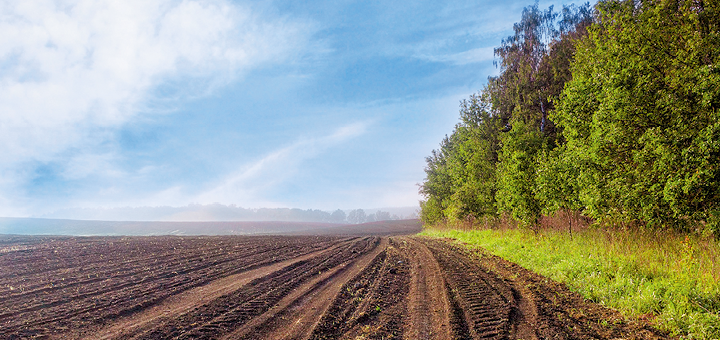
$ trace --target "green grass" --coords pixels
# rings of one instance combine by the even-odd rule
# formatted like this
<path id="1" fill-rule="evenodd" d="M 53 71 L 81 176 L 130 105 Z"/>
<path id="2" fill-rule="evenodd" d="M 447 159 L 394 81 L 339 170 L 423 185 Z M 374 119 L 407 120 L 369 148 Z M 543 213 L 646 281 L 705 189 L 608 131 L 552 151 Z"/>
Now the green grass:
<path id="1" fill-rule="evenodd" d="M 632 231 L 610 231 L 592 228 L 573 233 L 572 239 L 567 233 L 553 230 L 544 231 L 536 235 L 531 231 L 515 229 L 495 230 L 491 229 L 463 231 L 427 228 L 422 234 L 433 237 L 446 237 L 484 248 L 490 252 L 557 281 L 565 283 L 572 289 L 588 299 L 621 311 L 627 318 L 648 318 L 659 328 L 686 339 L 720 339 L 720 247 L 718 240 L 675 234 Z"/>

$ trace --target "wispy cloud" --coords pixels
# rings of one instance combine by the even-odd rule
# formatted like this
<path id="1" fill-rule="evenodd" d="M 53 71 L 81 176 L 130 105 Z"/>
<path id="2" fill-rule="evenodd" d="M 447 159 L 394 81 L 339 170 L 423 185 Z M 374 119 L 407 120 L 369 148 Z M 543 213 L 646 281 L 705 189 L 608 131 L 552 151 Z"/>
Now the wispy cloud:
<path id="1" fill-rule="evenodd" d="M 320 155 L 323 151 L 365 134 L 370 123 L 365 121 L 344 126 L 325 136 L 300 139 L 290 145 L 271 152 L 260 159 L 244 166 L 237 172 L 230 175 L 214 187 L 196 196 L 193 201 L 200 203 L 224 202 L 240 204 L 244 206 L 277 206 L 277 203 L 262 200 L 263 192 L 288 180 L 297 172 L 304 162 Z"/>
<path id="2" fill-rule="evenodd" d="M 245 71 L 263 64 L 281 62 L 300 52 L 312 32 L 308 24 L 281 18 L 266 18 L 251 9 L 226 0 L 135 0 L 113 1 L 71 0 L 25 0 L 0 2 L 0 85 L 0 172 L 19 175 L 10 182 L 16 183 L 23 180 L 18 167 L 29 162 L 53 162 L 70 154 L 108 152 L 97 150 L 100 145 L 112 139 L 114 130 L 141 116 L 166 110 L 161 103 L 178 104 L 163 99 L 202 95 L 212 88 L 235 79 Z M 89 173 L 71 159 L 64 159 L 71 177 Z M 93 157 L 81 155 L 77 159 L 86 160 Z M 182 86 L 172 86 L 173 82 L 187 84 Z M 98 156 L 105 159 L 113 156 Z"/>

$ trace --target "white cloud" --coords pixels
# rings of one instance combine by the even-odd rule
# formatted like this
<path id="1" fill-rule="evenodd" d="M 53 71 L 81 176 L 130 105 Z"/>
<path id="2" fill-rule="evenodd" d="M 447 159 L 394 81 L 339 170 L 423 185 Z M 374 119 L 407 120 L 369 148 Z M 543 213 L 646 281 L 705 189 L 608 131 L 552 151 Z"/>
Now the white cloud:
<path id="1" fill-rule="evenodd" d="M 112 1 L 77 0 L 25 0 L 0 2 L 0 67 L 0 155 L 0 173 L 7 175 L 0 184 L 0 196 L 19 198 L 22 182 L 28 180 L 33 170 L 28 164 L 55 162 L 67 166 L 63 174 L 72 178 L 93 175 L 94 170 L 107 171 L 114 157 L 103 143 L 112 142 L 114 130 L 142 116 L 171 110 L 177 99 L 204 95 L 213 89 L 235 79 L 245 71 L 263 64 L 281 62 L 303 49 L 312 30 L 309 24 L 282 19 L 268 19 L 249 8 L 224 0 L 134 0 Z"/>
<path id="2" fill-rule="evenodd" d="M 6 1 L 0 4 L 0 81 L 0 167 L 6 168 L 23 161 L 49 161 L 68 148 L 84 148 L 107 139 L 109 134 L 101 131 L 116 128 L 149 111 L 159 86 L 172 82 L 202 83 L 191 91 L 205 91 L 209 86 L 230 81 L 243 71 L 264 63 L 281 61 L 302 46 L 307 34 L 304 24 L 282 20 L 268 21 L 249 10 L 223 0 L 132 0 L 116 1 L 70 0 L 32 0 L 28 1 Z M 194 93 L 174 92 L 163 96 L 183 96 Z"/>
<path id="3" fill-rule="evenodd" d="M 229 176 L 218 185 L 197 196 L 193 201 L 200 203 L 224 202 L 238 204 L 245 206 L 266 207 L 280 206 L 278 203 L 258 200 L 264 193 L 268 189 L 285 182 L 294 175 L 303 162 L 315 157 L 325 150 L 366 133 L 369 122 L 349 124 L 338 129 L 331 134 L 321 137 L 301 139 L 288 146 L 279 149 L 268 154 L 259 160 L 245 166 L 236 173 Z"/>

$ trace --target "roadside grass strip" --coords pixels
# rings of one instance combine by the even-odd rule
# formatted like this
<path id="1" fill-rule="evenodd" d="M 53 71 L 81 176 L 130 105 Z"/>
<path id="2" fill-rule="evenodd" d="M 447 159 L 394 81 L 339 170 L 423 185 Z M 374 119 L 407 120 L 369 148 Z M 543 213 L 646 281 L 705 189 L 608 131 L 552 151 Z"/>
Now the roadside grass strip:
<path id="1" fill-rule="evenodd" d="M 685 339 L 720 339 L 720 243 L 715 239 L 674 234 L 590 228 L 570 234 L 554 230 L 541 231 L 537 236 L 533 231 L 518 229 L 488 229 L 465 231 L 429 227 L 420 234 L 438 238 L 452 238 L 464 243 L 469 247 L 480 247 L 493 254 L 518 264 L 537 273 L 566 284 L 574 291 L 590 300 L 619 311 L 628 318 L 648 320 L 657 327 Z"/>

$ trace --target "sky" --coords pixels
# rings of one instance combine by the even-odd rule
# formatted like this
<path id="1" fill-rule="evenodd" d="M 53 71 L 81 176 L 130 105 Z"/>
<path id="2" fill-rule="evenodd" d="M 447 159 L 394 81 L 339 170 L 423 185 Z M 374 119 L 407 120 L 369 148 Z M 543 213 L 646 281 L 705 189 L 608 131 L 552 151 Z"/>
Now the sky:
<path id="1" fill-rule="evenodd" d="M 102 208 L 144 206 L 177 206 L 218 203 L 252 208 L 283 207 L 323 210 L 415 206 L 421 198 L 417 187 L 424 177 L 425 158 L 456 125 L 460 100 L 482 89 L 488 77 L 500 72 L 493 64 L 493 49 L 512 32 L 512 26 L 532 1 L 405 1 L 319 1 L 143 0 L 103 1 L 86 0 L 0 1 L 0 164 L 0 216 L 38 216 L 69 208 Z M 569 1 L 539 1 L 541 10 L 553 4 L 557 10 Z"/>

